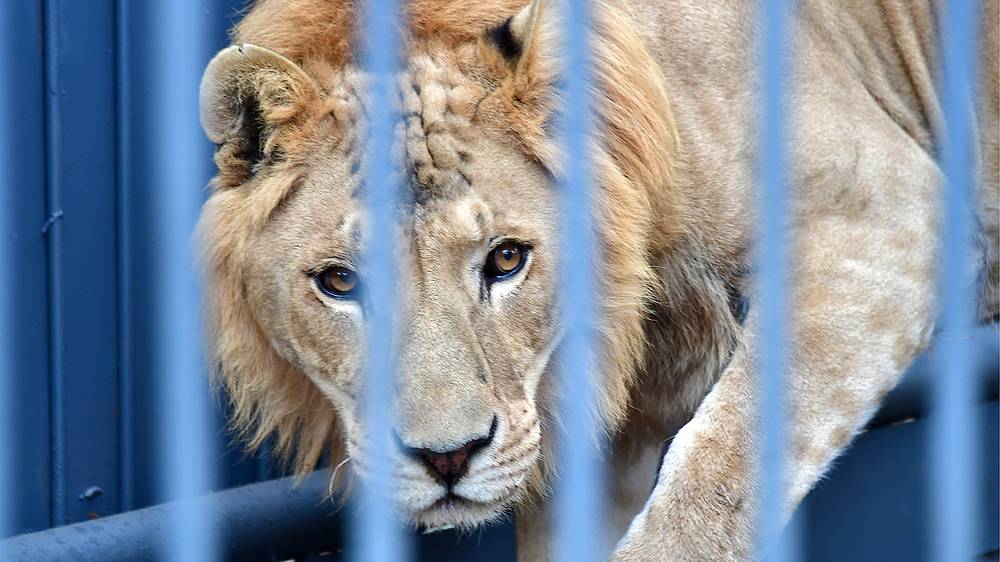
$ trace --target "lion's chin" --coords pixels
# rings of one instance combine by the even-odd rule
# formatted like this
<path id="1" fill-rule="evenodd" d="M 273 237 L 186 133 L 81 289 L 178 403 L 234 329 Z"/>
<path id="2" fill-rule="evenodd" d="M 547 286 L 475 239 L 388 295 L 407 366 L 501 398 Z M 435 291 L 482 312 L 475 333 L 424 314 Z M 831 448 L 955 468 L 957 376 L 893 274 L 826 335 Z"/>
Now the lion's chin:
<path id="1" fill-rule="evenodd" d="M 428 532 L 434 532 L 452 528 L 469 529 L 498 520 L 505 515 L 510 505 L 511 501 L 481 502 L 471 500 L 449 493 L 427 508 L 411 514 L 410 518 L 414 524 Z"/>

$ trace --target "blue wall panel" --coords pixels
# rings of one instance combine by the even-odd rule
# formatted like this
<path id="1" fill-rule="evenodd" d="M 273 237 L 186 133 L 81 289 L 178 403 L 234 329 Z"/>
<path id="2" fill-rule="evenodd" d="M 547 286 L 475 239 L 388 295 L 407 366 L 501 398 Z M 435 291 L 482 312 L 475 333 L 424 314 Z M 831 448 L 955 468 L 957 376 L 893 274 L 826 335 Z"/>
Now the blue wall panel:
<path id="1" fill-rule="evenodd" d="M 122 372 L 126 422 L 122 453 L 123 493 L 128 509 L 152 505 L 163 499 L 158 486 L 158 468 L 161 462 L 156 422 L 157 384 L 151 375 L 155 372 L 157 312 L 157 295 L 152 290 L 156 285 L 149 277 L 155 269 L 158 249 L 154 240 L 157 211 L 155 207 L 156 195 L 152 190 L 157 161 L 163 152 L 154 123 L 155 111 L 153 91 L 157 83 L 156 51 L 150 41 L 157 29 L 155 2 L 119 0 L 118 13 L 118 93 L 120 109 L 120 199 L 123 236 L 121 241 L 123 298 L 123 339 L 128 342 L 121 361 L 128 367 Z M 224 426 L 224 415 L 220 412 L 215 421 L 216 450 L 225 452 L 214 475 L 213 488 L 222 488 L 257 480 L 260 473 L 268 473 L 268 462 L 246 458 L 238 446 L 230 445 Z M 236 19 L 244 1 L 208 1 L 198 15 L 206 19 L 202 26 L 211 29 L 211 52 L 205 52 L 205 64 L 214 52 L 227 44 L 226 32 Z M 204 140 L 203 175 L 206 183 L 213 170 L 211 145 Z M 191 102 L 197 104 L 197 91 L 191 91 Z"/>
<path id="2" fill-rule="evenodd" d="M 813 562 L 904 560 L 910 562 L 930 560 L 931 520 L 932 509 L 926 484 L 931 470 L 930 455 L 927 437 L 933 418 L 923 418 L 873 430 L 859 436 L 847 455 L 836 461 L 828 477 L 817 484 L 795 516 L 808 535 L 802 560 Z M 974 501 L 973 550 L 979 554 L 997 550 L 998 494 L 998 474 L 1000 470 L 1000 447 L 997 430 L 998 402 L 989 402 L 970 409 L 970 416 L 983 438 L 979 441 L 975 463 L 978 469 L 977 485 L 980 492 Z"/>
<path id="3" fill-rule="evenodd" d="M 50 366 L 52 422 L 52 523 L 60 525 L 114 513 L 120 509 L 118 489 L 118 386 L 116 210 L 114 8 L 112 0 L 82 2 L 51 0 L 46 3 L 47 183 L 49 221 L 46 228 L 49 257 L 50 326 Z"/>
<path id="4" fill-rule="evenodd" d="M 13 528 L 18 533 L 99 517 L 157 502 L 157 451 L 154 421 L 155 385 L 151 379 L 156 295 L 150 292 L 149 273 L 156 249 L 152 242 L 152 176 L 159 151 L 151 125 L 155 111 L 149 95 L 157 77 L 148 40 L 156 25 L 151 2 L 127 0 L 41 0 L 34 2 L 3 2 L 4 61 L 0 78 L 8 91 L 11 144 L 18 149 L 4 183 L 4 201 L 11 208 L 9 229 L 0 234 L 11 250 L 14 269 L 7 318 L 15 328 L 13 346 L 15 413 L 15 484 L 3 500 L 15 506 Z M 224 488 L 272 475 L 267 456 L 248 458 L 224 430 L 224 398 L 215 417 L 214 432 L 220 452 L 212 488 Z M 213 36 L 205 61 L 227 42 L 226 34 L 245 2 L 238 0 L 218 0 L 199 10 Z M 205 141 L 204 179 L 212 174 L 211 146 Z"/>
<path id="5" fill-rule="evenodd" d="M 14 505 L 12 527 L 17 531 L 44 529 L 50 525 L 50 503 L 49 394 L 48 363 L 49 359 L 46 245 L 43 228 L 46 222 L 45 151 L 45 111 L 43 10 L 41 2 L 24 2 L 17 5 L 5 5 L 0 24 L 0 40 L 3 44 L 3 62 L 0 66 L 0 86 L 6 89 L 9 106 L 1 108 L 12 126 L 2 131 L 14 151 L 0 189 L 4 190 L 4 202 L 13 206 L 8 212 L 10 229 L 0 233 L 11 252 L 10 296 L 5 314 L 13 330 L 11 346 L 14 402 L 17 410 L 11 419 L 16 425 L 10 432 L 14 439 L 13 457 L 15 461 L 12 487 L 5 489 L 3 501 Z"/>

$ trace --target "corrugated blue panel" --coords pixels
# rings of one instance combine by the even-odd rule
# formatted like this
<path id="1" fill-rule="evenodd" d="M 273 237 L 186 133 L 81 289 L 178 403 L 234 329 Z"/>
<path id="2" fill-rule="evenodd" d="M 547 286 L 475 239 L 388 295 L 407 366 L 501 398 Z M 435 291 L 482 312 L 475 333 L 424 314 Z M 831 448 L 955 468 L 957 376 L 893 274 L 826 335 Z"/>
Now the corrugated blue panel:
<path id="1" fill-rule="evenodd" d="M 15 130 L 11 109 L 13 105 L 12 88 L 0 88 L 0 302 L 10 302 L 13 298 L 12 289 L 15 264 L 13 258 L 13 239 L 8 233 L 12 231 L 14 201 L 12 196 L 14 189 L 13 135 L 11 131 Z M 14 325 L 6 315 L 0 315 L 0 489 L 13 489 L 14 444 L 14 405 L 13 382 L 15 377 L 12 362 Z M 10 82 L 12 71 L 11 56 L 5 53 L 13 53 L 13 46 L 4 42 L 0 43 L 0 79 Z M 13 533 L 13 521 L 14 507 L 8 502 L 0 506 L 0 539 Z M 0 26 L 0 42 L 10 36 L 10 30 Z M 7 9 L 0 12 L 0 23 L 6 18 L 14 19 Z M 4 546 L 0 546 L 0 560 L 6 559 Z M 5 4 L 0 9 L 9 7 Z"/>
<path id="2" fill-rule="evenodd" d="M 118 382 L 116 210 L 114 9 L 112 0 L 97 0 L 85 3 L 50 0 L 45 6 L 48 221 L 45 228 L 49 255 L 51 420 L 52 466 L 52 524 L 60 525 L 114 513 L 120 509 L 118 488 Z"/>
<path id="3" fill-rule="evenodd" d="M 43 529 L 50 525 L 49 382 L 48 312 L 46 246 L 42 230 L 46 222 L 44 75 L 44 46 L 42 4 L 38 2 L 19 3 L 3 1 L 0 16 L 0 88 L 4 89 L 0 132 L 5 164 L 0 169 L 0 187 L 6 220 L 0 235 L 9 268 L 0 298 L 5 322 L 11 327 L 6 368 L 13 397 L 13 416 L 4 416 L 4 424 L 13 440 L 10 451 L 12 484 L 3 488 L 2 507 L 13 507 L 10 524 L 15 532 Z"/>
<path id="4" fill-rule="evenodd" d="M 3 506 L 13 506 L 12 531 L 23 532 L 79 521 L 157 502 L 158 445 L 152 418 L 157 394 L 150 375 L 155 351 L 156 296 L 149 280 L 158 249 L 153 241 L 155 166 L 163 154 L 154 120 L 161 112 L 152 99 L 158 72 L 149 38 L 158 25 L 151 3 L 126 0 L 4 2 L 1 22 L 4 136 L 13 165 L 4 169 L 2 190 L 8 221 L 2 233 L 4 248 L 14 266 L 3 298 L 4 318 L 14 328 L 7 367 L 13 372 L 14 420 L 4 428 L 15 438 L 13 484 L 5 487 Z M 270 474 L 270 463 L 247 458 L 224 431 L 224 412 L 215 412 L 209 436 L 225 454 L 216 459 L 214 489 L 253 481 Z M 207 32 L 203 60 L 227 43 L 226 34 L 245 2 L 221 0 L 199 5 L 192 17 L 201 19 Z M 200 180 L 187 188 L 198 194 L 212 171 L 211 148 L 198 134 Z M 197 106 L 197 88 L 192 88 L 189 103 Z M 201 65 L 191 71 L 200 76 Z"/>
<path id="5" fill-rule="evenodd" d="M 121 244 L 123 370 L 122 381 L 126 418 L 122 454 L 123 497 L 127 508 L 149 506 L 167 499 L 158 488 L 157 471 L 166 461 L 159 446 L 155 406 L 158 400 L 158 388 L 153 376 L 158 349 L 156 331 L 159 321 L 159 298 L 152 278 L 161 250 L 156 244 L 153 230 L 160 215 L 156 190 L 164 188 L 157 178 L 157 170 L 168 164 L 160 161 L 167 154 L 160 138 L 155 119 L 163 109 L 158 107 L 155 94 L 160 83 L 157 46 L 151 41 L 161 30 L 155 3 L 135 0 L 118 0 L 118 78 L 119 120 Z M 246 458 L 240 447 L 230 443 L 225 430 L 225 415 L 220 411 L 214 418 L 211 433 L 219 453 L 219 469 L 213 473 L 212 488 L 217 489 L 255 481 L 261 472 L 268 474 L 268 463 Z M 219 0 L 203 3 L 192 15 L 191 29 L 200 28 L 206 33 L 203 56 L 205 64 L 215 51 L 227 45 L 226 31 L 237 19 L 243 0 Z M 212 148 L 202 137 L 195 140 L 200 147 L 200 184 L 185 187 L 192 190 L 203 189 L 212 172 Z M 197 88 L 195 84 L 187 103 L 197 104 Z M 195 70 L 200 75 L 204 63 Z"/>
<path id="6" fill-rule="evenodd" d="M 892 561 L 923 562 L 931 559 L 932 519 L 933 508 L 927 486 L 931 473 L 932 449 L 928 444 L 929 429 L 935 420 L 926 417 L 905 423 L 879 428 L 860 435 L 847 454 L 836 462 L 829 475 L 808 496 L 795 518 L 808 529 L 808 540 L 804 544 L 803 559 L 811 562 L 866 561 Z M 994 402 L 970 407 L 968 418 L 981 435 L 974 461 L 979 476 L 973 484 L 981 491 L 972 501 L 970 533 L 974 554 L 984 554 L 998 549 L 998 475 L 1000 471 L 1000 445 L 997 432 L 998 404 Z M 972 560 L 972 556 L 950 558 L 954 560 Z"/>

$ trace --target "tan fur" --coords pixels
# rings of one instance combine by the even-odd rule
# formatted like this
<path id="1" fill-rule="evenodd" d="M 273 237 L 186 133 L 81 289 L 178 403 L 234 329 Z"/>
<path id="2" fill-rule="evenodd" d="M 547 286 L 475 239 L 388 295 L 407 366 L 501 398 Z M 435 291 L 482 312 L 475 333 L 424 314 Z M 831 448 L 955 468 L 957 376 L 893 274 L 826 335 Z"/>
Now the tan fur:
<path id="1" fill-rule="evenodd" d="M 500 427 L 493 443 L 475 456 L 457 491 L 476 502 L 438 506 L 442 490 L 418 463 L 394 451 L 394 489 L 400 510 L 419 525 L 473 525 L 517 507 L 521 558 L 547 557 L 549 524 L 544 499 L 550 464 L 551 355 L 559 343 L 558 244 L 559 198 L 551 182 L 566 166 L 548 123 L 560 104 L 553 83 L 561 69 L 558 3 L 520 0 L 410 0 L 396 103 L 402 114 L 395 150 L 415 196 L 397 225 L 369 225 L 357 190 L 362 176 L 366 77 L 357 67 L 356 3 L 319 0 L 259 0 L 235 30 L 233 46 L 212 61 L 202 86 L 202 119 L 220 170 L 201 220 L 216 358 L 235 410 L 233 423 L 255 448 L 273 434 L 277 451 L 300 473 L 313 469 L 325 452 L 335 464 L 348 454 L 354 473 L 366 474 L 365 433 L 357 415 L 356 392 L 365 373 L 362 305 L 330 300 L 315 289 L 309 275 L 329 263 L 353 265 L 373 227 L 392 233 L 397 243 L 400 284 L 397 321 L 398 394 L 387 414 L 407 446 L 446 449 L 483 435 L 495 414 Z M 600 245 L 601 423 L 614 438 L 616 507 L 607 524 L 613 541 L 637 515 L 613 555 L 619 560 L 733 560 L 751 558 L 756 472 L 755 308 L 742 327 L 734 314 L 735 295 L 754 295 L 749 259 L 754 210 L 756 8 L 749 2 L 594 2 L 593 52 L 597 129 L 592 145 Z M 806 0 L 796 14 L 791 115 L 794 211 L 793 371 L 788 382 L 792 422 L 788 509 L 792 509 L 869 417 L 908 363 L 926 345 L 932 325 L 939 173 L 931 156 L 941 121 L 934 85 L 934 9 L 924 2 Z M 980 107 L 982 215 L 987 276 L 984 317 L 997 315 L 997 95 L 996 2 L 988 0 L 983 94 Z M 522 276 L 483 294 L 474 280 L 491 236 L 532 242 L 532 256 Z M 517 13 L 510 26 L 520 52 L 507 57 L 488 31 Z M 649 499 L 640 491 L 663 442 L 677 431 Z"/>

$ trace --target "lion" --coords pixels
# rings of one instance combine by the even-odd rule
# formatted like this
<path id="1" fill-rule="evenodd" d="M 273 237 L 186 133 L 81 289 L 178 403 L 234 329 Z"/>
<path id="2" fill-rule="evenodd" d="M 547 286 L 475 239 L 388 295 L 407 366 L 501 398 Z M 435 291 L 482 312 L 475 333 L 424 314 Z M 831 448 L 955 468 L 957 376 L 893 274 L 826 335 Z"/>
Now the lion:
<path id="1" fill-rule="evenodd" d="M 470 527 L 515 512 L 520 560 L 548 559 L 547 486 L 553 472 L 553 359 L 560 347 L 560 204 L 556 185 L 565 168 L 552 125 L 558 111 L 561 38 L 558 3 L 520 0 L 409 0 L 396 91 L 398 166 L 405 183 L 395 225 L 369 225 L 364 206 L 366 77 L 356 56 L 357 3 L 322 0 L 258 0 L 204 73 L 200 115 L 219 167 L 201 221 L 213 355 L 233 405 L 233 422 L 254 449 L 273 436 L 273 448 L 300 474 L 329 461 L 365 477 L 365 428 L 357 406 L 364 364 L 366 301 L 360 255 L 373 228 L 394 235 L 398 266 L 394 397 L 386 412 L 394 432 L 392 496 L 398 511 L 415 525 Z M 595 202 L 600 404 L 597 422 L 610 438 L 612 508 L 605 518 L 614 560 L 745 560 L 753 557 L 757 483 L 756 335 L 759 322 L 752 265 L 755 207 L 757 5 L 752 1 L 596 0 L 591 7 L 595 129 L 591 145 Z M 788 515 L 860 430 L 929 339 L 934 325 L 938 202 L 942 175 L 934 156 L 943 121 L 935 85 L 937 15 L 931 2 L 803 0 L 794 12 L 789 102 L 792 268 L 787 495 Z M 997 316 L 998 180 L 997 1 L 986 1 L 980 68 L 984 72 L 977 121 L 985 319 Z"/>

